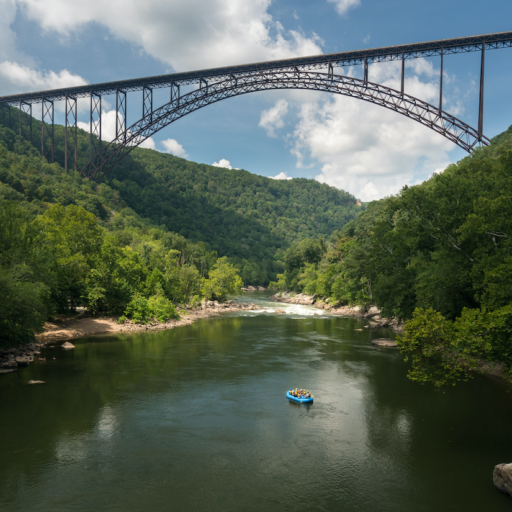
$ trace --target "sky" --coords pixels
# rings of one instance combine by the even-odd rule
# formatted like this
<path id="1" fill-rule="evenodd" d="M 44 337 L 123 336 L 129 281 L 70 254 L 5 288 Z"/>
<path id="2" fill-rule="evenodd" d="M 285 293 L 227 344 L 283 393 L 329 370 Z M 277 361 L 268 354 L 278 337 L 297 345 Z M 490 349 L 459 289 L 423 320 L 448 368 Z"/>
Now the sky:
<path id="1" fill-rule="evenodd" d="M 83 2 L 64 0 L 0 0 L 0 95 L 103 82 L 299 56 L 378 47 L 512 30 L 512 2 L 508 0 L 417 0 L 129 0 L 90 0 Z M 222 101 L 197 111 L 165 128 L 144 143 L 145 147 L 219 167 L 241 169 L 277 179 L 312 178 L 347 191 L 365 202 L 398 193 L 403 186 L 417 184 L 464 157 L 467 153 L 432 130 L 387 109 L 352 98 L 311 91 L 263 91 Z M 480 55 L 474 53 L 445 56 L 443 108 L 473 127 L 477 126 Z M 512 125 L 512 48 L 486 52 L 485 113 L 484 134 L 491 138 Z M 440 69 L 439 58 L 407 60 L 405 91 L 437 106 Z M 370 65 L 369 80 L 399 89 L 400 65 L 395 62 Z M 112 140 L 115 130 L 115 97 L 105 96 L 103 102 L 103 138 Z M 141 91 L 128 95 L 128 124 L 134 124 L 142 115 Z M 79 125 L 88 130 L 88 99 L 79 101 Z M 335 73 L 362 78 L 362 68 L 335 68 Z M 168 102 L 169 90 L 155 91 L 154 104 L 158 106 Z M 56 104 L 56 122 L 63 123 L 63 106 Z"/>

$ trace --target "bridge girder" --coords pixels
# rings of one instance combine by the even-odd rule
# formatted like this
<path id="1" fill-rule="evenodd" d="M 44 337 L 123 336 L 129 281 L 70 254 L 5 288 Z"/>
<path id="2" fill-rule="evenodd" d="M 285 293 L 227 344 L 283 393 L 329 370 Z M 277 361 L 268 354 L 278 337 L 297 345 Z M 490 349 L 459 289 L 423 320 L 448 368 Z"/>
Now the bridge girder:
<path id="1" fill-rule="evenodd" d="M 469 153 L 479 142 L 487 146 L 491 141 L 476 130 L 457 118 L 435 106 L 402 92 L 365 80 L 333 74 L 331 70 L 327 73 L 294 71 L 272 71 L 233 76 L 197 89 L 173 100 L 159 108 L 148 113 L 103 148 L 99 166 L 92 161 L 81 170 L 82 175 L 99 181 L 107 173 L 125 156 L 133 149 L 160 130 L 181 118 L 204 107 L 225 99 L 263 90 L 290 89 L 300 89 L 329 92 L 359 99 L 387 108 L 418 122 L 442 135 Z"/>

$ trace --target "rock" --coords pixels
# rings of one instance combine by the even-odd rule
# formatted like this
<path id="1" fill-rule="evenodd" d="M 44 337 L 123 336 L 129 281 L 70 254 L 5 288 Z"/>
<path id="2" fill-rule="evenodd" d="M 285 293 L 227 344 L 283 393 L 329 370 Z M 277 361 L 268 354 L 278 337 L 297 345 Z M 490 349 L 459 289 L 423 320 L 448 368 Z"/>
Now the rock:
<path id="1" fill-rule="evenodd" d="M 30 380 L 29 379 L 28 384 L 46 384 L 46 382 L 44 381 L 34 380 Z"/>
<path id="2" fill-rule="evenodd" d="M 512 498 L 512 463 L 507 464 L 503 463 L 495 466 L 493 473 L 493 482 L 496 487 L 502 492 L 511 496 Z"/>
<path id="3" fill-rule="evenodd" d="M 34 359 L 32 356 L 19 356 L 15 359 L 18 364 L 18 366 L 28 366 L 28 365 L 31 361 L 32 363 Z"/>
<path id="4" fill-rule="evenodd" d="M 276 309 L 275 312 L 281 314 L 285 314 L 285 311 L 284 310 Z"/>
<path id="5" fill-rule="evenodd" d="M 493 482 L 496 487 L 502 492 L 508 494 L 512 497 L 512 463 L 503 463 L 495 466 L 493 473 Z"/>
<path id="6" fill-rule="evenodd" d="M 377 339 L 371 340 L 371 343 L 378 346 L 393 348 L 397 348 L 397 343 L 393 340 L 389 338 L 379 338 Z"/>
<path id="7" fill-rule="evenodd" d="M 68 349 L 72 349 L 76 347 L 72 344 L 73 343 L 68 342 L 66 342 L 61 345 L 61 348 Z"/>
<path id="8" fill-rule="evenodd" d="M 17 371 L 17 368 L 0 368 L 0 374 L 3 374 L 15 372 Z"/>

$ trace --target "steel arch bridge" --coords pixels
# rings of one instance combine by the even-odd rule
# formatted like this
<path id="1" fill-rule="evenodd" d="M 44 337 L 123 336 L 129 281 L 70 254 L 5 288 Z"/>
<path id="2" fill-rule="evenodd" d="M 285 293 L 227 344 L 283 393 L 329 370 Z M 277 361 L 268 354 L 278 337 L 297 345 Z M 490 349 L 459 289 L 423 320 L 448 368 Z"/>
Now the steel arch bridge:
<path id="1" fill-rule="evenodd" d="M 486 50 L 512 46 L 512 32 L 493 34 L 323 55 L 196 71 L 32 93 L 0 97 L 0 105 L 19 107 L 19 131 L 22 135 L 22 113 L 28 114 L 32 141 L 32 105 L 41 103 L 41 153 L 53 163 L 54 101 L 65 101 L 65 168 L 77 170 L 77 100 L 85 97 L 90 100 L 90 161 L 81 171 L 82 176 L 97 180 L 106 174 L 129 152 L 158 131 L 188 114 L 206 106 L 228 98 L 263 90 L 294 89 L 322 91 L 352 97 L 378 105 L 410 118 L 437 132 L 468 152 L 478 145 L 487 145 L 491 142 L 483 134 L 484 73 Z M 443 95 L 443 60 L 445 55 L 481 51 L 478 129 L 473 128 L 442 109 Z M 439 56 L 441 60 L 439 102 L 436 106 L 404 93 L 405 59 Z M 369 81 L 368 70 L 369 63 L 402 60 L 401 90 L 397 90 Z M 102 95 L 116 94 L 116 138 L 105 146 L 101 139 Z M 131 126 L 127 126 L 127 92 L 142 91 L 142 118 Z M 335 74 L 334 67 L 363 65 L 363 80 Z M 153 109 L 153 89 L 170 88 L 170 102 L 158 108 Z M 180 94 L 182 85 L 197 85 L 196 89 L 186 94 Z"/>

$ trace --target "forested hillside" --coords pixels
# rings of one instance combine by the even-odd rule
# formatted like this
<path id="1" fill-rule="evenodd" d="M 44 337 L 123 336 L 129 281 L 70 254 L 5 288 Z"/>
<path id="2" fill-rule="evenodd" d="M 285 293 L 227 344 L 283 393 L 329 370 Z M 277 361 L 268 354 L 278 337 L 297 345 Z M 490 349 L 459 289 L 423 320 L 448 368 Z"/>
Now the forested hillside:
<path id="1" fill-rule="evenodd" d="M 292 240 L 315 236 L 326 236 L 358 215 L 360 210 L 353 196 L 310 180 L 277 181 L 253 175 L 245 171 L 232 171 L 194 163 L 150 150 L 136 150 L 101 184 L 80 177 L 79 173 L 63 171 L 64 130 L 60 125 L 55 127 L 55 164 L 49 164 L 40 154 L 40 146 L 29 142 L 28 117 L 23 117 L 23 138 L 6 126 L 8 112 L 0 110 L 0 345 L 8 346 L 29 341 L 48 318 L 57 313 L 70 314 L 78 304 L 95 313 L 115 313 L 142 323 L 154 317 L 162 321 L 177 316 L 176 305 L 196 304 L 204 298 L 223 299 L 238 292 L 243 284 L 267 284 L 285 265 L 280 259 Z M 79 130 L 79 166 L 85 165 L 88 152 L 88 134 Z M 34 143 L 38 140 L 41 124 L 33 120 Z M 17 119 L 17 109 L 11 109 L 13 119 Z"/>
<path id="2" fill-rule="evenodd" d="M 298 241 L 287 252 L 285 258 L 286 270 L 274 285 L 278 288 L 316 293 L 329 298 L 333 303 L 356 304 L 377 304 L 387 317 L 394 316 L 407 321 L 400 348 L 414 361 L 411 377 L 420 382 L 434 382 L 437 386 L 467 379 L 467 368 L 475 367 L 477 359 L 503 362 L 512 369 L 512 127 L 493 139 L 490 147 L 477 149 L 474 153 L 418 186 L 406 187 L 396 196 L 371 203 L 358 219 L 350 222 L 327 240 L 317 238 Z"/>
<path id="3" fill-rule="evenodd" d="M 66 181 L 57 187 L 27 175 L 23 166 L 18 165 L 15 172 L 11 169 L 12 179 L 17 180 L 13 187 L 31 202 L 36 199 L 45 203 L 80 204 L 87 210 L 103 220 L 107 219 L 110 209 L 118 213 L 127 207 L 145 222 L 164 230 L 177 233 L 191 241 L 207 243 L 210 250 L 215 250 L 221 256 L 227 256 L 239 267 L 245 284 L 265 284 L 284 268 L 283 253 L 292 241 L 315 236 L 327 237 L 359 214 L 362 209 L 350 194 L 312 180 L 301 179 L 287 180 L 273 180 L 241 170 L 230 170 L 196 163 L 148 149 L 134 149 L 97 188 L 95 184 L 79 184 L 87 191 L 80 194 Z M 89 153 L 89 135 L 78 129 L 79 169 L 86 164 Z M 55 125 L 55 160 L 64 167 L 64 128 Z M 12 152 L 19 152 L 14 131 L 4 130 L 2 138 Z M 121 240 L 130 243 L 122 216 L 117 219 L 116 229 Z M 39 150 L 41 122 L 33 119 L 33 138 Z M 28 139 L 28 116 L 23 116 L 23 134 Z M 7 120 L 6 110 L 0 110 L 0 122 L 5 127 Z M 12 109 L 13 126 L 18 121 L 18 109 Z M 31 197 L 29 190 L 36 191 L 40 197 Z M 0 178 L 3 183 L 10 185 L 8 181 Z"/>

